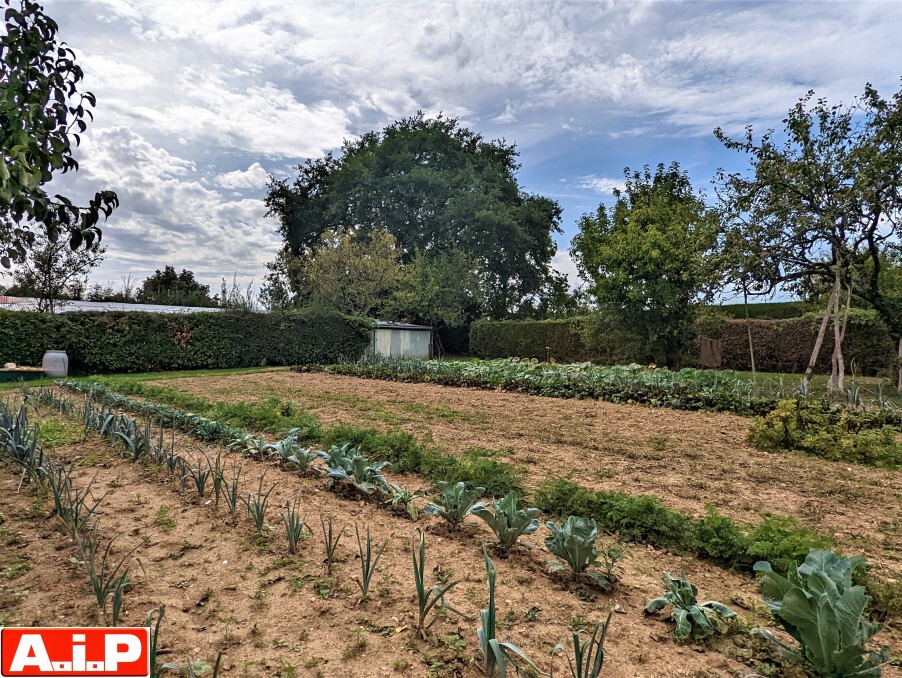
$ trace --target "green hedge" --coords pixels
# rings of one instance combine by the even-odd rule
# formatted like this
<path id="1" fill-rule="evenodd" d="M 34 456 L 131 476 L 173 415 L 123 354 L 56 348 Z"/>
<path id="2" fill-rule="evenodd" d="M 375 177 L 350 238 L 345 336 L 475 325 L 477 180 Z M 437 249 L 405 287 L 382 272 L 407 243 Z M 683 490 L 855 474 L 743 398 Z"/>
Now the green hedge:
<path id="1" fill-rule="evenodd" d="M 334 362 L 342 358 L 357 358 L 370 342 L 370 321 L 325 312 L 303 311 L 266 314 L 224 312 L 220 313 L 166 314 L 139 312 L 79 312 L 52 314 L 16 311 L 0 311 L 0 363 L 13 362 L 23 365 L 39 365 L 46 349 L 66 350 L 72 373 L 134 372 Z"/>
<path id="2" fill-rule="evenodd" d="M 545 359 L 547 350 L 557 362 L 574 362 L 591 361 L 603 365 L 624 364 L 642 361 L 635 351 L 638 341 L 626 328 L 618 327 L 601 314 L 562 320 L 532 321 L 480 321 L 472 324 L 470 334 L 470 354 L 485 359 L 514 357 Z M 777 320 L 751 320 L 756 366 L 762 372 L 799 373 L 805 370 L 816 337 L 819 318 L 815 313 L 800 318 Z M 843 348 L 847 366 L 863 376 L 890 372 L 895 359 L 895 346 L 882 322 L 870 311 L 852 310 Z M 746 320 L 729 320 L 723 315 L 701 314 L 698 326 L 699 332 L 722 340 L 723 369 L 750 371 Z M 832 327 L 827 332 L 816 369 L 820 373 L 829 372 L 833 342 Z M 686 357 L 684 364 L 697 364 L 698 356 L 697 351 Z"/>
<path id="3" fill-rule="evenodd" d="M 747 304 L 730 304 L 710 307 L 711 309 L 725 314 L 734 319 L 745 319 L 747 312 L 750 319 L 767 319 L 771 320 L 797 318 L 812 310 L 812 304 L 804 301 L 791 301 L 789 302 L 754 303 Z"/>
<path id="4" fill-rule="evenodd" d="M 817 335 L 819 319 L 814 313 L 800 318 L 784 320 L 749 320 L 755 353 L 756 368 L 763 372 L 798 373 L 805 371 Z M 895 357 L 895 346 L 884 324 L 877 319 L 873 313 L 865 311 L 852 311 L 842 349 L 848 370 L 854 368 L 855 372 L 862 375 L 882 374 L 891 370 Z M 751 370 L 748 346 L 748 329 L 744 320 L 729 321 L 718 338 L 722 341 L 724 368 L 746 371 Z M 832 325 L 827 331 L 816 367 L 818 373 L 830 372 L 830 359 L 834 346 Z"/>
<path id="5" fill-rule="evenodd" d="M 579 317 L 570 319 L 537 321 L 533 320 L 511 321 L 477 321 L 470 326 L 470 355 L 486 359 L 512 357 L 546 359 L 548 349 L 553 358 L 559 362 L 582 362 L 590 359 L 589 351 L 583 337 L 586 318 Z"/>

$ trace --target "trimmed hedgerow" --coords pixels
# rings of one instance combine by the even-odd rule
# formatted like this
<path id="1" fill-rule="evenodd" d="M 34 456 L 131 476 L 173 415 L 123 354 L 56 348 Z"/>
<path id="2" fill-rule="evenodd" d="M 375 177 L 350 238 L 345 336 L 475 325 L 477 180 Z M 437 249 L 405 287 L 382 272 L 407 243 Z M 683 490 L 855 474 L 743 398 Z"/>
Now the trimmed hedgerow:
<path id="1" fill-rule="evenodd" d="M 560 362 L 590 361 L 605 365 L 643 362 L 643 356 L 636 352 L 637 341 L 627 328 L 619 326 L 602 313 L 559 320 L 531 321 L 479 321 L 472 324 L 470 331 L 470 355 L 486 359 L 511 357 L 545 359 L 549 356 Z M 801 317 L 777 319 L 752 319 L 749 323 L 755 349 L 756 368 L 762 372 L 801 373 L 807 365 L 818 329 L 818 314 L 809 314 Z M 847 362 L 854 363 L 860 375 L 882 374 L 894 364 L 895 346 L 885 326 L 872 311 L 852 309 L 843 348 Z M 696 332 L 722 341 L 722 369 L 745 371 L 750 369 L 748 342 L 749 328 L 745 319 L 728 319 L 719 307 L 711 307 L 699 316 Z M 817 373 L 829 372 L 833 338 L 828 332 L 816 366 Z M 685 356 L 686 364 L 698 363 L 697 346 Z M 715 324 L 709 322 L 713 313 L 723 320 Z"/>
<path id="2" fill-rule="evenodd" d="M 82 373 L 138 372 L 328 362 L 360 356 L 370 342 L 370 321 L 317 310 L 302 310 L 290 312 L 265 314 L 225 312 L 220 313 L 164 314 L 137 312 L 76 312 L 60 314 L 47 314 L 16 311 L 0 311 L 0 363 L 11 362 L 26 365 L 40 364 L 44 352 L 51 349 L 67 351 L 71 372 Z"/>

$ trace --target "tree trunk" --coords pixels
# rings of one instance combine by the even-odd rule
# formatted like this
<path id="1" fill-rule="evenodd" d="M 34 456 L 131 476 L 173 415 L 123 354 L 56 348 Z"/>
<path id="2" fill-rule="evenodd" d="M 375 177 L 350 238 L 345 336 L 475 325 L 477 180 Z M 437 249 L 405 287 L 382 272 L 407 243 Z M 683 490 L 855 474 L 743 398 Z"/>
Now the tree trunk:
<path id="1" fill-rule="evenodd" d="M 746 320 L 750 359 L 750 363 L 753 382 L 754 384 L 756 381 L 756 370 L 754 352 L 748 304 L 748 295 L 746 286 L 743 283 L 744 300 L 746 315 Z M 900 347 L 902 347 L 902 341 L 900 341 Z"/>
<path id="2" fill-rule="evenodd" d="M 833 321 L 834 329 L 834 349 L 831 358 L 831 375 L 828 385 L 828 391 L 835 392 L 844 392 L 844 357 L 842 351 L 842 346 L 844 339 L 849 315 L 851 300 L 851 286 L 847 291 L 847 298 L 844 313 L 840 319 L 840 297 L 839 293 L 834 301 Z"/>
<path id="3" fill-rule="evenodd" d="M 833 307 L 840 290 L 840 280 L 837 272 L 831 294 L 825 309 L 819 329 L 815 344 L 802 380 L 802 390 L 807 393 L 820 350 L 822 346 Z"/>
<path id="4" fill-rule="evenodd" d="M 899 363 L 897 371 L 898 371 L 897 382 L 897 392 L 902 394 L 902 336 L 899 339 L 897 354 L 898 362 Z"/>

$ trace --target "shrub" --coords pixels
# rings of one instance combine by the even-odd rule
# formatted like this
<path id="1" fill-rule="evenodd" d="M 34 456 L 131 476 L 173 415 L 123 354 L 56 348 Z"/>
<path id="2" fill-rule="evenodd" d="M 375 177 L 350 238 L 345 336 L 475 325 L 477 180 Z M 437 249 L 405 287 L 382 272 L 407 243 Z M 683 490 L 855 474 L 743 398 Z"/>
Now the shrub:
<path id="1" fill-rule="evenodd" d="M 857 412 L 846 409 L 828 410 L 812 407 L 802 400 L 780 400 L 775 409 L 763 417 L 758 417 L 753 421 L 748 440 L 757 447 L 764 449 L 794 450 L 831 460 L 862 464 L 892 469 L 902 468 L 902 446 L 895 441 L 896 431 L 888 424 L 888 417 L 879 411 L 869 412 Z"/>

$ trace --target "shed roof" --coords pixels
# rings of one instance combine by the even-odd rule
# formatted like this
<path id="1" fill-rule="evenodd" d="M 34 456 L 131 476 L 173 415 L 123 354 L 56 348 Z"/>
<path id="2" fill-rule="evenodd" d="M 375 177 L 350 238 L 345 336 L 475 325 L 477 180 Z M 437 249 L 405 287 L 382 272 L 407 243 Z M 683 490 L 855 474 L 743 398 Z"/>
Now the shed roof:
<path id="1" fill-rule="evenodd" d="M 376 320 L 375 322 L 377 329 L 403 329 L 417 331 L 432 331 L 433 328 L 429 326 L 403 323 L 380 320 Z"/>

